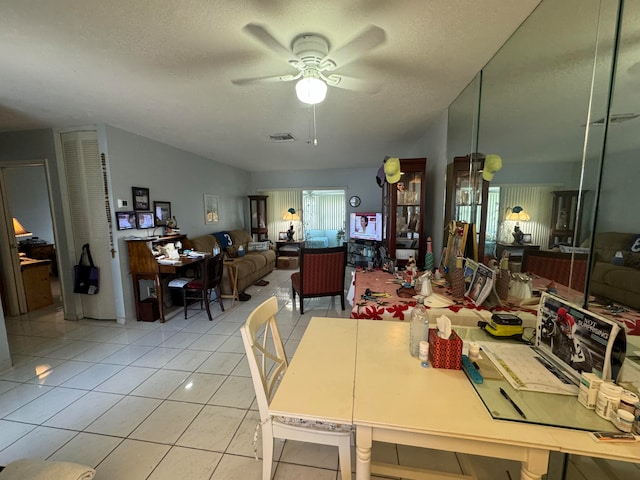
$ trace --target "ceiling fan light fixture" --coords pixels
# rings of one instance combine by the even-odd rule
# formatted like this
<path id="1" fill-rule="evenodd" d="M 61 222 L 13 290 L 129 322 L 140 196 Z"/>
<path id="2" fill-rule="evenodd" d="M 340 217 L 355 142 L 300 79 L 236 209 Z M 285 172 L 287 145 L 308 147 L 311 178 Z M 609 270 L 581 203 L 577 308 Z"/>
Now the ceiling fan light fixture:
<path id="1" fill-rule="evenodd" d="M 299 100 L 304 103 L 312 105 L 320 103 L 326 98 L 327 88 L 327 84 L 321 79 L 320 79 L 317 71 L 307 70 L 304 74 L 303 78 L 296 83 L 296 93 Z"/>

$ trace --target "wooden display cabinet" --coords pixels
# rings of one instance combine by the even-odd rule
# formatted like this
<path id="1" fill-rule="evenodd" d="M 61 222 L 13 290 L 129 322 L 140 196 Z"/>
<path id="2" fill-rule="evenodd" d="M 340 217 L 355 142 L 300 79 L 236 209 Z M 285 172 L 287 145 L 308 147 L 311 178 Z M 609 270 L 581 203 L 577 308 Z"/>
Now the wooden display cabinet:
<path id="1" fill-rule="evenodd" d="M 548 248 L 550 249 L 562 244 L 568 244 L 576 247 L 580 245 L 580 241 L 581 221 L 583 209 L 584 197 L 587 191 L 583 191 L 582 197 L 579 190 L 568 190 L 566 191 L 553 191 L 552 215 L 551 217 L 549 241 Z"/>
<path id="2" fill-rule="evenodd" d="M 416 158 L 414 159 L 400 159 L 402 176 L 398 182 L 394 184 L 385 183 L 383 190 L 383 243 L 387 249 L 387 255 L 398 260 L 396 265 L 405 265 L 409 256 L 414 256 L 418 266 L 423 267 L 427 240 L 424 231 L 424 222 L 426 195 L 426 184 L 425 180 L 426 164 L 426 158 Z"/>
<path id="3" fill-rule="evenodd" d="M 480 261 L 484 259 L 486 232 L 488 194 L 489 190 L 489 183 L 482 178 L 482 171 L 484 164 L 484 158 L 479 157 L 472 166 L 471 160 L 474 156 L 468 155 L 461 157 L 455 157 L 452 163 L 448 164 L 447 171 L 445 226 L 454 220 L 459 222 L 474 223 L 476 227 L 478 257 L 473 260 Z"/>
<path id="4" fill-rule="evenodd" d="M 268 239 L 267 218 L 267 195 L 250 195 L 248 196 L 250 203 L 250 232 L 256 241 L 262 241 Z"/>

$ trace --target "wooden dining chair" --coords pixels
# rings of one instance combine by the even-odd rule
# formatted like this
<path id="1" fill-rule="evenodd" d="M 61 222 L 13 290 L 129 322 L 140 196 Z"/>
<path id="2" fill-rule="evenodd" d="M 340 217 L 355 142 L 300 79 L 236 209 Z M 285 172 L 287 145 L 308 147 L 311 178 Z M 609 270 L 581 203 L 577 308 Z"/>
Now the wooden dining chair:
<path id="1" fill-rule="evenodd" d="M 208 256 L 203 259 L 200 277 L 192 280 L 185 284 L 182 288 L 182 293 L 184 309 L 184 318 L 187 319 L 187 313 L 189 300 L 199 300 L 201 309 L 205 308 L 210 322 L 212 318 L 210 307 L 212 291 L 216 294 L 215 301 L 218 301 L 223 312 L 225 311 L 221 295 L 221 282 L 223 271 L 223 257 L 221 253 L 214 257 Z"/>
<path id="2" fill-rule="evenodd" d="M 340 296 L 342 310 L 345 311 L 345 278 L 347 254 L 347 246 L 344 242 L 341 247 L 325 248 L 301 248 L 299 258 L 299 271 L 291 274 L 293 300 L 295 304 L 296 294 L 300 297 L 300 313 L 304 314 L 304 298 L 331 296 Z"/>
<path id="3" fill-rule="evenodd" d="M 240 330 L 248 360 L 260 415 L 260 423 L 262 430 L 263 480 L 271 480 L 274 444 L 275 438 L 299 441 L 338 447 L 340 469 L 343 480 L 351 480 L 351 438 L 353 429 L 351 425 L 340 425 L 333 423 L 269 415 L 268 407 L 288 366 L 287 359 L 275 316 L 278 310 L 277 298 L 273 296 L 253 310 Z"/>

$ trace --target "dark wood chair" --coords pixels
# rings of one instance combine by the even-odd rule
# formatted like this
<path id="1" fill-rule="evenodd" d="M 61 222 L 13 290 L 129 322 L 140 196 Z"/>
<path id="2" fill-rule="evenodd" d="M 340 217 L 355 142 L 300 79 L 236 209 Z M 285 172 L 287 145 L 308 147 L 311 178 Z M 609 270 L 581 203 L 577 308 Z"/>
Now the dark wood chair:
<path id="1" fill-rule="evenodd" d="M 210 322 L 212 318 L 210 309 L 211 297 L 211 292 L 215 291 L 216 296 L 215 301 L 218 301 L 223 312 L 225 311 L 221 294 L 221 282 L 223 271 L 223 257 L 221 253 L 213 257 L 209 256 L 204 259 L 199 278 L 194 279 L 187 283 L 182 288 L 184 310 L 184 317 L 187 318 L 188 300 L 199 300 L 201 309 L 205 307 Z"/>
<path id="2" fill-rule="evenodd" d="M 299 271 L 291 274 L 293 299 L 295 303 L 296 293 L 300 299 L 300 314 L 304 313 L 303 300 L 307 298 L 340 295 L 342 310 L 345 310 L 345 279 L 347 252 L 347 246 L 344 242 L 341 247 L 325 248 L 301 248 L 299 258 Z"/>

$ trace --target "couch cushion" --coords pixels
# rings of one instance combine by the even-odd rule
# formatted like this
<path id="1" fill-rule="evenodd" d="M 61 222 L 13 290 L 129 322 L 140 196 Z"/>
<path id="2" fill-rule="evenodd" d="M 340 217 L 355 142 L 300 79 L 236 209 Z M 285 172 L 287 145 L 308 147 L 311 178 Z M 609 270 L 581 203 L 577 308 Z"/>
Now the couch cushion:
<path id="1" fill-rule="evenodd" d="M 213 234 L 222 248 L 225 252 L 230 245 L 235 245 L 235 243 L 232 238 L 231 234 L 227 231 L 222 231 L 224 232 L 218 232 Z"/>
<path id="2" fill-rule="evenodd" d="M 212 253 L 214 248 L 217 246 L 220 248 L 219 244 L 214 236 L 210 234 L 207 234 L 196 237 L 188 239 L 194 250 L 202 252 Z"/>
<path id="3" fill-rule="evenodd" d="M 630 246 L 629 244 L 629 246 L 628 250 L 633 253 L 640 253 L 640 234 L 633 236 Z"/>
<path id="4" fill-rule="evenodd" d="M 597 262 L 594 267 L 593 274 L 593 280 L 621 290 L 637 290 L 637 285 L 640 285 L 640 270 L 627 267 L 614 265 L 609 263 L 601 262 Z"/>
<path id="5" fill-rule="evenodd" d="M 253 263 L 254 270 L 258 270 L 264 267 L 267 263 L 266 257 L 258 253 L 253 252 L 245 255 L 245 261 Z"/>
<path id="6" fill-rule="evenodd" d="M 237 246 L 242 245 L 247 251 L 248 243 L 253 241 L 253 237 L 247 232 L 243 230 L 231 230 L 229 233 L 233 241 L 233 244 Z"/>

